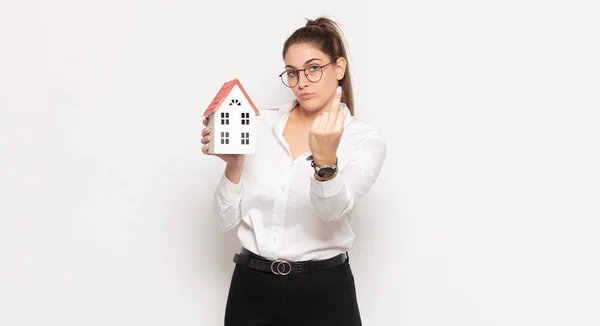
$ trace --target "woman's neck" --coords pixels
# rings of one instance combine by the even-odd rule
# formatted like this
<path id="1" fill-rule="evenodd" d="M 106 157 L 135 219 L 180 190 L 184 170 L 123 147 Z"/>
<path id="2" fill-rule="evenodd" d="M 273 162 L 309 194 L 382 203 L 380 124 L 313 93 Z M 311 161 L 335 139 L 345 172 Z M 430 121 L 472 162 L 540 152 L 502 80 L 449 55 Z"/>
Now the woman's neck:
<path id="1" fill-rule="evenodd" d="M 315 119 L 320 115 L 321 115 L 324 110 L 325 109 L 321 109 L 316 111 L 309 111 L 302 108 L 300 104 L 297 104 L 292 110 L 290 114 L 293 115 L 294 120 L 299 124 L 306 125 L 310 127 Z"/>

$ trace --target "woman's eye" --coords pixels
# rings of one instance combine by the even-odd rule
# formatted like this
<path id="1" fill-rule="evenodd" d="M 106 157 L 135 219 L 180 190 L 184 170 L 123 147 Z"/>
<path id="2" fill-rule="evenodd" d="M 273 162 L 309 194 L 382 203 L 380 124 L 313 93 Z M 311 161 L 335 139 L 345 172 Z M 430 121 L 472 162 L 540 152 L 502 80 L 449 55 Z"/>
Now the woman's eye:
<path id="1" fill-rule="evenodd" d="M 296 75 L 296 71 L 288 71 L 287 74 L 288 77 L 295 77 Z"/>
<path id="2" fill-rule="evenodd" d="M 309 67 L 309 71 L 314 72 L 318 71 L 321 68 L 317 65 L 314 65 Z"/>

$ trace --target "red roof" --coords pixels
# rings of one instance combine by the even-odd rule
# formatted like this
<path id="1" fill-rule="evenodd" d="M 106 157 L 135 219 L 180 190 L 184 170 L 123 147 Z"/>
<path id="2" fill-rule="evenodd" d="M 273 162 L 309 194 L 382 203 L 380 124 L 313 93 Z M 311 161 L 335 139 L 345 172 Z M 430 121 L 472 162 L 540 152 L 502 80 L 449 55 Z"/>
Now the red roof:
<path id="1" fill-rule="evenodd" d="M 214 112 L 218 110 L 218 109 L 234 87 L 237 84 L 241 90 L 253 109 L 257 115 L 259 115 L 259 111 L 254 104 L 251 99 L 248 95 L 238 79 L 234 79 L 225 83 L 224 83 L 222 87 L 204 113 L 204 116 L 207 116 Z"/>

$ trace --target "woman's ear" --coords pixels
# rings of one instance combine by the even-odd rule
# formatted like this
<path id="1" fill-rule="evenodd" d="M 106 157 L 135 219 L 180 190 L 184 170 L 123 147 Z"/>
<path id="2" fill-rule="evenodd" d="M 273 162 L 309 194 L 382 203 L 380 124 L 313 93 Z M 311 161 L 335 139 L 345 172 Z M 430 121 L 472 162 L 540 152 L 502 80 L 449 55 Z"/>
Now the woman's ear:
<path id="1" fill-rule="evenodd" d="M 342 80 L 345 74 L 347 63 L 346 59 L 343 57 L 341 57 L 336 60 L 336 76 L 337 80 Z"/>

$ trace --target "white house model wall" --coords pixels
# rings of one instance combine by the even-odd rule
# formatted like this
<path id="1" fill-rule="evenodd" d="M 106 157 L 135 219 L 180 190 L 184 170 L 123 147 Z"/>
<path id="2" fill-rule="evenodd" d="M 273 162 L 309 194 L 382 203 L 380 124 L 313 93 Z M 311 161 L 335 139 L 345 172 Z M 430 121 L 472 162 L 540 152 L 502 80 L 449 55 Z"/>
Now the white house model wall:
<path id="1" fill-rule="evenodd" d="M 209 115 L 209 125 L 211 132 L 211 136 L 209 149 L 209 153 L 214 154 L 253 154 L 255 150 L 256 136 L 256 113 L 241 90 L 238 85 L 235 85 L 217 110 Z"/>

